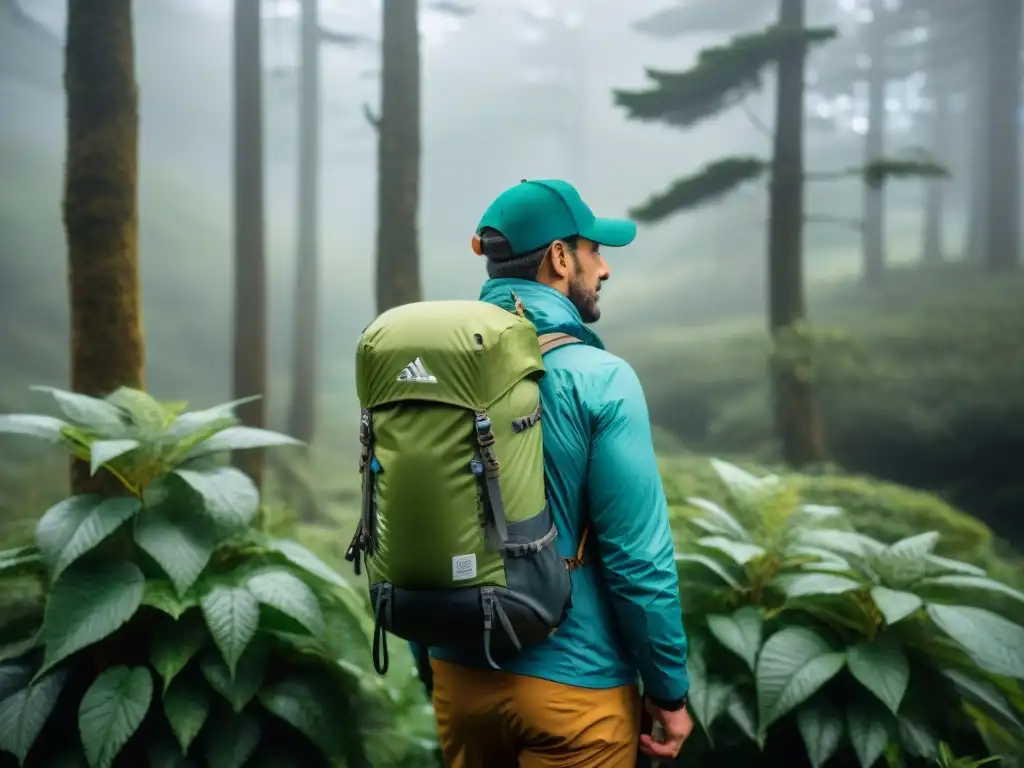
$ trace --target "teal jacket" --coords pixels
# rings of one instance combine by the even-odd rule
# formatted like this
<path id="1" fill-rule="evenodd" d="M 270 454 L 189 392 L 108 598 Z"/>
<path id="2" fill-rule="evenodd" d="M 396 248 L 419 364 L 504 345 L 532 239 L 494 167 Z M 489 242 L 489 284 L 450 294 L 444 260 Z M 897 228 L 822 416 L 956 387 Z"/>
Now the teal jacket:
<path id="1" fill-rule="evenodd" d="M 546 375 L 540 381 L 547 492 L 558 534 L 557 543 L 561 556 L 573 557 L 588 519 L 593 524 L 582 567 L 573 571 L 572 607 L 563 625 L 550 637 L 501 663 L 505 671 L 588 688 L 608 688 L 636 682 L 639 673 L 646 694 L 661 702 L 677 702 L 689 693 L 686 666 L 687 644 L 682 622 L 678 579 L 667 507 L 654 452 L 646 400 L 636 373 L 626 362 L 606 351 L 600 338 L 583 323 L 577 310 L 563 294 L 537 282 L 500 278 L 484 283 L 480 299 L 513 310 L 515 292 L 539 333 L 565 332 L 586 343 L 558 347 L 545 356 Z M 450 648 L 431 648 L 431 657 L 472 666 L 486 666 L 484 660 Z"/>

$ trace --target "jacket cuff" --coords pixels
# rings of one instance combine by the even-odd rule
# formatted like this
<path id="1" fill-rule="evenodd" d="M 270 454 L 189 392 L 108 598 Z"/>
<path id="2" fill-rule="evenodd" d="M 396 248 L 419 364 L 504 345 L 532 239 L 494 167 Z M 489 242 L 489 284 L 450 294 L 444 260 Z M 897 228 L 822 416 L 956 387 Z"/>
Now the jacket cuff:
<path id="1" fill-rule="evenodd" d="M 666 711 L 677 711 L 686 707 L 688 702 L 688 695 L 678 699 L 665 700 L 651 696 L 648 697 L 653 704 L 660 709 Z"/>

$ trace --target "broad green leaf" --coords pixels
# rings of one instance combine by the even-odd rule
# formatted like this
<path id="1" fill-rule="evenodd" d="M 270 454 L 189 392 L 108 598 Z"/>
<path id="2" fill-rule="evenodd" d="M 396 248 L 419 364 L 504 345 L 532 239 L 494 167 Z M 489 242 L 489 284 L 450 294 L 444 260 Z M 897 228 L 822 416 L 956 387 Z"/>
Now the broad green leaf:
<path id="1" fill-rule="evenodd" d="M 906 587 L 925 577 L 932 566 L 927 559 L 932 553 L 939 540 L 939 534 L 933 531 L 902 539 L 892 544 L 878 556 L 875 567 L 888 586 L 898 588 Z"/>
<path id="2" fill-rule="evenodd" d="M 139 430 L 144 437 L 153 437 L 173 420 L 172 411 L 147 393 L 143 391 L 127 387 L 120 387 L 104 399 L 119 407 L 128 414 L 131 420 Z"/>
<path id="3" fill-rule="evenodd" d="M 189 451 L 185 457 L 185 461 L 215 453 L 260 448 L 302 445 L 302 441 L 283 434 L 263 429 L 241 426 L 235 426 L 226 428 L 201 442 Z"/>
<path id="4" fill-rule="evenodd" d="M 169 685 L 203 646 L 208 638 L 206 626 L 193 614 L 168 626 L 155 635 L 150 654 L 150 662 L 163 681 L 163 691 L 167 690 Z"/>
<path id="5" fill-rule="evenodd" d="M 101 563 L 87 563 L 83 561 L 70 567 L 53 586 L 46 605 L 41 635 L 46 649 L 41 674 L 76 652 L 111 635 L 131 619 L 140 606 L 144 591 L 145 578 L 138 566 L 130 562 L 108 561 Z"/>
<path id="6" fill-rule="evenodd" d="M 2 414 L 0 418 L 0 433 L 25 435 L 42 439 L 55 444 L 61 443 L 62 431 L 68 425 L 62 420 L 50 416 L 23 414 Z"/>
<path id="7" fill-rule="evenodd" d="M 689 706 L 694 716 L 703 728 L 708 739 L 712 740 L 711 729 L 715 722 L 726 710 L 735 691 L 733 686 L 721 680 L 710 678 L 705 678 L 695 685 L 691 680 L 689 700 Z"/>
<path id="8" fill-rule="evenodd" d="M 755 668 L 757 655 L 761 647 L 763 634 L 763 617 L 760 609 L 752 606 L 746 606 L 729 615 L 711 615 L 707 617 L 708 628 L 721 644 L 745 661 L 752 672 Z"/>
<path id="9" fill-rule="evenodd" d="M 845 721 L 842 712 L 825 701 L 816 701 L 811 705 L 801 707 L 797 713 L 797 724 L 812 768 L 821 768 L 836 753 L 845 730 Z"/>
<path id="10" fill-rule="evenodd" d="M 207 625 L 232 675 L 240 657 L 256 634 L 259 620 L 259 601 L 248 589 L 235 587 L 217 586 L 202 597 L 200 603 Z"/>
<path id="11" fill-rule="evenodd" d="M 733 692 L 725 710 L 728 715 L 741 731 L 745 735 L 752 741 L 758 741 L 756 718 L 753 701 L 738 691 Z"/>
<path id="12" fill-rule="evenodd" d="M 881 641 L 864 642 L 847 649 L 847 665 L 853 677 L 872 693 L 894 714 L 898 711 L 909 684 L 910 669 L 908 660 L 904 653 L 898 648 Z"/>
<path id="13" fill-rule="evenodd" d="M 882 756 L 889 741 L 889 723 L 882 716 L 881 711 L 868 707 L 854 705 L 847 709 L 847 728 L 848 736 L 860 763 L 863 768 L 871 768 Z"/>
<path id="14" fill-rule="evenodd" d="M 930 555 L 926 558 L 929 564 L 929 575 L 942 575 L 950 573 L 957 573 L 966 575 L 981 576 L 986 576 L 985 570 L 971 564 L 938 556 L 934 555 Z"/>
<path id="15" fill-rule="evenodd" d="M 829 519 L 842 516 L 845 511 L 840 507 L 836 506 L 812 504 L 802 504 L 797 511 L 800 514 L 822 519 Z"/>
<path id="16" fill-rule="evenodd" d="M 190 608 L 198 605 L 197 601 L 191 593 L 179 598 L 175 588 L 170 581 L 162 579 L 150 579 L 146 583 L 142 604 L 156 609 L 177 620 Z"/>
<path id="17" fill-rule="evenodd" d="M 300 732 L 330 757 L 336 757 L 344 753 L 343 733 L 335 719 L 335 714 L 327 705 L 332 696 L 341 696 L 341 692 L 325 690 L 330 684 L 326 681 L 318 681 L 302 677 L 295 677 L 286 679 L 261 691 L 258 698 L 265 709 Z"/>
<path id="18" fill-rule="evenodd" d="M 211 469 L 176 469 L 175 473 L 184 480 L 202 497 L 205 510 L 210 519 L 219 527 L 228 530 L 234 530 L 246 527 L 254 520 L 259 507 L 259 492 L 252 480 L 241 471 L 232 467 L 218 467 Z"/>
<path id="19" fill-rule="evenodd" d="M 149 495 L 145 496 L 147 503 L 146 508 L 135 523 L 134 536 L 136 543 L 155 560 L 170 578 L 180 598 L 196 581 L 209 562 L 217 543 L 217 535 L 212 523 L 204 517 L 187 514 L 190 510 L 178 508 L 183 495 L 169 492 L 153 494 L 152 504 Z"/>
<path id="20" fill-rule="evenodd" d="M 729 491 L 741 499 L 745 499 L 757 494 L 762 490 L 764 483 L 762 479 L 728 462 L 715 458 L 711 458 L 710 462 L 714 471 Z"/>
<path id="21" fill-rule="evenodd" d="M 203 741 L 206 760 L 210 768 L 243 768 L 253 756 L 261 740 L 261 731 L 258 720 L 250 713 L 239 713 L 227 718 L 219 718 L 205 730 Z"/>
<path id="22" fill-rule="evenodd" d="M 161 734 L 147 745 L 147 758 L 149 762 L 148 768 L 197 768 L 197 763 L 182 755 L 181 750 L 174 737 L 168 734 Z"/>
<path id="23" fill-rule="evenodd" d="M 743 566 L 752 560 L 766 554 L 766 550 L 758 545 L 734 540 L 720 536 L 704 537 L 697 540 L 698 545 L 724 553 L 739 565 Z"/>
<path id="24" fill-rule="evenodd" d="M 939 533 L 935 531 L 929 531 L 902 539 L 890 545 L 886 551 L 886 556 L 914 559 L 923 559 L 932 554 L 940 539 Z"/>
<path id="25" fill-rule="evenodd" d="M 116 439 L 114 440 L 101 440 L 93 442 L 90 447 L 90 466 L 91 474 L 95 475 L 101 467 L 137 448 L 142 444 L 135 439 Z"/>
<path id="26" fill-rule="evenodd" d="M 36 574 L 45 575 L 47 571 L 46 563 L 40 550 L 34 546 L 26 546 L 0 552 L 0 575 L 11 577 Z"/>
<path id="27" fill-rule="evenodd" d="M 848 561 L 839 555 L 822 548 L 802 545 L 788 547 L 785 552 L 785 559 L 808 558 L 815 558 L 816 562 L 807 562 L 802 566 L 804 570 L 813 571 L 825 571 L 845 573 L 851 571 L 852 567 Z"/>
<path id="28" fill-rule="evenodd" d="M 125 412 L 115 405 L 97 398 L 44 386 L 33 386 L 32 390 L 50 393 L 56 400 L 59 407 L 67 419 L 77 425 L 86 429 L 100 437 L 117 438 L 126 436 L 127 420 Z"/>
<path id="29" fill-rule="evenodd" d="M 202 729 L 208 717 L 211 703 L 209 690 L 200 679 L 192 675 L 181 675 L 174 680 L 165 693 L 163 703 L 164 713 L 179 744 L 183 753 L 187 753 L 192 743 Z"/>
<path id="30" fill-rule="evenodd" d="M 1011 728 L 1024 732 L 1024 725 L 1020 718 L 1020 713 L 1016 712 L 1003 693 L 994 685 L 987 681 L 974 678 L 958 670 L 948 668 L 941 671 L 952 682 L 963 697 L 989 714 L 996 717 Z"/>
<path id="31" fill-rule="evenodd" d="M 267 548 L 271 551 L 281 555 L 293 565 L 318 578 L 336 587 L 348 590 L 352 588 L 343 577 L 307 548 L 293 541 L 287 540 L 274 540 L 267 543 Z"/>
<path id="32" fill-rule="evenodd" d="M 963 647 L 979 666 L 993 673 L 1024 680 L 1024 628 L 998 615 L 983 609 L 965 606 L 928 604 L 925 609 L 933 622 L 945 633 Z"/>
<path id="33" fill-rule="evenodd" d="M 231 704 L 233 711 L 241 712 L 262 686 L 265 678 L 269 656 L 265 643 L 256 642 L 250 644 L 239 660 L 233 676 L 219 654 L 211 653 L 204 656 L 201 667 L 204 676 L 209 685 Z"/>
<path id="34" fill-rule="evenodd" d="M 104 498 L 86 514 L 76 521 L 69 518 L 59 523 L 60 529 L 67 531 L 73 523 L 77 523 L 56 561 L 52 573 L 52 579 L 56 580 L 68 567 L 101 543 L 127 521 L 134 517 L 141 509 L 141 502 L 136 497 Z M 37 527 L 37 539 L 43 523 L 42 519 Z M 84 512 L 84 508 L 78 508 L 78 512 Z"/>
<path id="35" fill-rule="evenodd" d="M 934 732 L 929 728 L 927 724 L 918 718 L 905 715 L 901 715 L 898 720 L 898 727 L 901 744 L 911 755 L 934 761 L 938 752 L 938 740 Z"/>
<path id="36" fill-rule="evenodd" d="M 834 574 L 822 573 L 805 573 L 807 574 L 790 575 L 775 579 L 783 589 L 787 597 L 793 599 L 816 595 L 831 595 L 840 594 L 860 589 L 863 585 L 852 579 Z"/>
<path id="37" fill-rule="evenodd" d="M 687 553 L 676 553 L 675 560 L 678 568 L 681 564 L 690 563 L 694 563 L 699 564 L 711 571 L 721 579 L 733 589 L 739 589 L 740 585 L 739 581 L 727 571 L 723 565 L 704 555 Z"/>
<path id="38" fill-rule="evenodd" d="M 96 678 L 83 697 L 79 706 L 78 719 L 79 733 L 90 768 L 110 768 L 117 756 L 141 724 L 149 709 L 152 700 L 153 682 L 149 670 L 144 667 L 117 666 L 107 669 Z"/>
<path id="39" fill-rule="evenodd" d="M 310 587 L 292 573 L 282 570 L 268 570 L 252 576 L 247 583 L 248 589 L 259 602 L 275 609 L 295 620 L 314 636 L 323 640 L 325 634 L 325 625 L 322 611 L 315 595 Z"/>
<path id="40" fill-rule="evenodd" d="M 912 593 L 890 589 L 885 587 L 877 586 L 871 589 L 870 593 L 877 607 L 888 625 L 895 624 L 918 610 L 924 605 L 920 597 Z"/>
<path id="41" fill-rule="evenodd" d="M 36 544 L 50 569 L 55 568 L 64 549 L 83 522 L 103 500 L 101 496 L 89 494 L 73 496 L 64 499 L 48 509 L 39 520 L 35 533 Z"/>
<path id="42" fill-rule="evenodd" d="M 998 593 L 1012 598 L 1019 601 L 1024 602 L 1024 593 L 1017 590 L 1007 585 L 989 578 L 963 574 L 951 574 L 923 579 L 915 584 L 915 589 L 923 590 L 929 587 L 951 588 L 959 590 L 964 589 L 975 589 Z"/>
<path id="43" fill-rule="evenodd" d="M 747 542 L 751 542 L 751 536 L 741 523 L 720 505 L 706 499 L 691 497 L 685 500 L 690 505 L 706 513 L 708 517 L 704 519 L 711 523 L 718 533 Z"/>
<path id="44" fill-rule="evenodd" d="M 799 541 L 806 545 L 836 552 L 840 554 L 862 558 L 878 554 L 885 549 L 885 545 L 865 535 L 850 531 L 822 529 L 810 529 L 800 533 Z"/>
<path id="45" fill-rule="evenodd" d="M 202 410 L 183 413 L 175 420 L 169 430 L 170 437 L 180 440 L 202 429 L 226 423 L 225 427 L 237 422 L 235 410 L 238 406 L 261 399 L 258 395 L 243 398 Z"/>
<path id="46" fill-rule="evenodd" d="M 32 667 L 28 664 L 21 662 L 4 663 L 0 668 L 0 703 L 6 698 L 28 687 L 33 677 Z"/>
<path id="47" fill-rule="evenodd" d="M 0 750 L 9 752 L 19 759 L 19 764 L 23 764 L 29 751 L 52 713 L 67 679 L 67 670 L 56 670 L 31 683 L 31 674 L 22 675 L 22 687 L 15 692 L 10 693 L 0 701 Z"/>
<path id="48" fill-rule="evenodd" d="M 808 699 L 837 674 L 847 662 L 845 653 L 836 651 L 821 637 L 810 629 L 799 627 L 781 629 L 765 642 L 758 659 L 756 674 L 760 728 L 763 735 L 769 726 Z"/>

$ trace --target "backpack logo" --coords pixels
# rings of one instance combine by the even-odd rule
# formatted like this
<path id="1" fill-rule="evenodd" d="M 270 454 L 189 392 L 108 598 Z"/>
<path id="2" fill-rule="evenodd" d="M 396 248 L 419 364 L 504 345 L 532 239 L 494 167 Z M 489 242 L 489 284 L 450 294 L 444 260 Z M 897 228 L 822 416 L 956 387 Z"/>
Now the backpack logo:
<path id="1" fill-rule="evenodd" d="M 421 358 L 417 357 L 414 361 L 408 364 L 397 377 L 397 381 L 402 382 L 433 383 L 439 382 L 436 377 L 430 374 Z"/>

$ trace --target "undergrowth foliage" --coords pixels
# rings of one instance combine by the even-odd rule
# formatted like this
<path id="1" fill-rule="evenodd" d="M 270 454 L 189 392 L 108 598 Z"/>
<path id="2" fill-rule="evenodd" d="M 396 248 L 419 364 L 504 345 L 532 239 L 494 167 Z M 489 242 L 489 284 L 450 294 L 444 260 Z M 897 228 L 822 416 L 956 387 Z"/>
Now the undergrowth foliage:
<path id="1" fill-rule="evenodd" d="M 935 555 L 938 533 L 922 533 L 887 545 L 850 529 L 841 508 L 801 504 L 796 489 L 773 476 L 759 478 L 725 462 L 714 461 L 714 467 L 729 491 L 730 509 L 705 499 L 690 499 L 689 524 L 694 532 L 677 558 L 690 635 L 691 709 L 702 730 L 704 746 L 684 754 L 683 763 L 707 750 L 728 758 L 764 759 L 775 764 L 858 764 L 865 768 L 884 761 L 891 766 L 947 760 L 952 753 L 1005 755 L 1004 764 L 1024 753 L 1024 627 L 992 609 L 1008 600 L 1024 605 L 1024 595 L 993 579 L 976 566 Z"/>
<path id="2" fill-rule="evenodd" d="M 39 624 L 0 652 L 0 750 L 24 766 L 210 766 L 216 768 L 255 766 L 369 765 L 366 736 L 383 725 L 389 693 L 345 659 L 367 643 L 365 602 L 325 563 L 297 542 L 271 538 L 254 525 L 261 496 L 248 476 L 218 460 L 223 452 L 296 444 L 289 436 L 239 425 L 233 411 L 238 402 L 187 413 L 184 404 L 161 404 L 143 392 L 122 388 L 104 399 L 51 389 L 64 418 L 35 415 L 0 415 L 0 432 L 23 434 L 58 443 L 96 472 L 112 472 L 126 489 L 123 497 L 73 496 L 48 509 L 36 525 L 35 546 L 0 553 L 0 579 L 35 573 L 45 580 L 45 608 Z"/>

